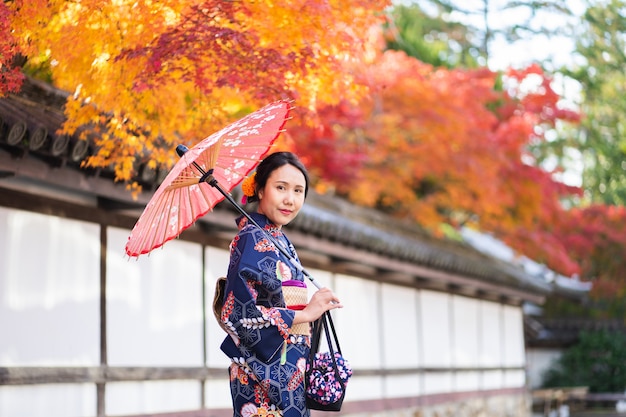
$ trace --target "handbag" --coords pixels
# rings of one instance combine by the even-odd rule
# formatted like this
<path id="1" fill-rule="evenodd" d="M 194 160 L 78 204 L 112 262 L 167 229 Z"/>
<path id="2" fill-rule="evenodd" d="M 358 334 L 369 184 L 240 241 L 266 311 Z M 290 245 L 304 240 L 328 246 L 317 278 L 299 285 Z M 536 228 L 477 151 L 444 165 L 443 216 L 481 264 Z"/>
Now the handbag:
<path id="1" fill-rule="evenodd" d="M 216 320 L 219 325 L 224 331 L 228 333 L 228 329 L 221 319 L 221 314 L 224 303 L 224 297 L 226 282 L 227 281 L 226 277 L 221 277 L 217 279 L 215 287 L 213 303 L 213 312 Z"/>
<path id="2" fill-rule="evenodd" d="M 308 409 L 327 411 L 340 411 L 345 397 L 347 383 L 352 374 L 352 370 L 348 362 L 343 358 L 335 328 L 330 314 L 327 310 L 313 325 L 310 354 L 308 358 L 305 379 L 306 405 Z M 319 352 L 319 347 L 322 330 L 325 334 L 329 352 Z"/>

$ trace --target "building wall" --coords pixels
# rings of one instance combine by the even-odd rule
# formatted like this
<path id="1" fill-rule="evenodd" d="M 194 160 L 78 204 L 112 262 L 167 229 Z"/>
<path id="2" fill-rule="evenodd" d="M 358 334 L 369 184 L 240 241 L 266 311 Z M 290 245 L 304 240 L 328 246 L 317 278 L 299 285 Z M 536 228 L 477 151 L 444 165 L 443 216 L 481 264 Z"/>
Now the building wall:
<path id="1" fill-rule="evenodd" d="M 547 371 L 555 361 L 556 361 L 563 355 L 564 348 L 529 348 L 526 354 L 527 358 L 528 380 L 528 386 L 533 389 L 536 389 L 541 387 L 543 379 L 543 373 Z"/>
<path id="2" fill-rule="evenodd" d="M 210 308 L 215 280 L 226 273 L 228 248 L 206 246 L 178 239 L 136 260 L 124 255 L 124 246 L 130 230 L 61 217 L 0 207 L 0 370 L 27 367 L 165 367 L 203 367 L 216 370 L 206 381 L 172 379 L 105 382 L 104 407 L 108 416 L 120 416 L 178 412 L 208 408 L 223 416 L 229 414 L 228 361 L 218 348 L 225 334 L 215 323 Z M 326 271 L 308 269 L 317 280 L 335 290 L 346 307 L 334 313 L 343 352 L 355 371 L 348 387 L 344 415 L 385 414 L 438 415 L 445 410 L 506 409 L 506 415 L 525 416 L 525 358 L 521 308 L 467 297 L 406 287 Z M 0 416 L 57 417 L 98 415 L 97 386 L 93 383 L 0 385 Z M 99 333 L 103 322 L 106 330 L 102 341 Z"/>

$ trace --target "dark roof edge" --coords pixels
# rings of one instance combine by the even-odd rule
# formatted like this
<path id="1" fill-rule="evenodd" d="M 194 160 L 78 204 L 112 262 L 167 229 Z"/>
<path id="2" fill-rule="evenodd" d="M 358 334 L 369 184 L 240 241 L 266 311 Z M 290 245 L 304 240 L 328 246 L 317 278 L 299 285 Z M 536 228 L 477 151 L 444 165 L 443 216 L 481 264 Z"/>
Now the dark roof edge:
<path id="1" fill-rule="evenodd" d="M 535 278 L 525 273 L 519 268 L 484 254 L 461 242 L 434 238 L 416 226 L 403 221 L 392 218 L 374 210 L 356 206 L 344 200 L 329 196 L 316 195 L 304 207 L 299 215 L 290 227 L 296 228 L 304 232 L 366 251 L 395 259 L 478 279 L 487 280 L 498 284 L 511 286 L 543 294 L 549 294 L 553 288 L 549 283 Z"/>

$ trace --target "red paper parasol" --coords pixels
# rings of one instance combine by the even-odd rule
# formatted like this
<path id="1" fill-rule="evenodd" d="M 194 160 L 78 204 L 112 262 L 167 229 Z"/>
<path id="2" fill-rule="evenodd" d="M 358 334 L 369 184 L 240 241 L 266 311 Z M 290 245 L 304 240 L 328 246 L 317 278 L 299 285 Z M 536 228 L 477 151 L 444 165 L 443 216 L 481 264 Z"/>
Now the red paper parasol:
<path id="1" fill-rule="evenodd" d="M 290 103 L 286 101 L 280 101 L 270 104 L 211 135 L 189 150 L 180 145 L 177 150 L 181 158 L 168 174 L 151 199 L 133 229 L 126 245 L 126 252 L 130 257 L 145 254 L 173 239 L 212 209 L 215 205 L 229 196 L 229 192 L 242 181 L 259 162 L 282 131 L 290 109 Z"/>

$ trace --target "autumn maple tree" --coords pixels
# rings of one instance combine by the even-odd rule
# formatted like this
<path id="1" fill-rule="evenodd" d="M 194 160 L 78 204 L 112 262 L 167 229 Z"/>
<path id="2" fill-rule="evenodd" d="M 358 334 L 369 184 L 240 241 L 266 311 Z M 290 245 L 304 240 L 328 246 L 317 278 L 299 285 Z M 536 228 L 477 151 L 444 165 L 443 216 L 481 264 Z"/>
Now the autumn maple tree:
<path id="1" fill-rule="evenodd" d="M 180 143 L 192 145 L 237 118 L 276 99 L 293 99 L 295 107 L 312 108 L 319 104 L 335 104 L 340 97 L 355 99 L 365 94 L 365 87 L 357 83 L 344 64 L 362 61 L 362 33 L 382 19 L 380 14 L 390 2 L 381 0 L 313 1 L 269 1 L 167 0 L 156 2 L 85 0 L 78 2 L 59 0 L 14 0 L 8 4 L 12 12 L 12 33 L 28 60 L 27 67 L 46 67 L 56 86 L 71 93 L 66 106 L 65 132 L 74 134 L 80 126 L 88 126 L 96 153 L 87 160 L 87 166 L 115 167 L 116 180 L 131 181 L 139 164 L 169 167 L 175 160 L 173 149 Z"/>
<path id="2" fill-rule="evenodd" d="M 236 119 L 276 99 L 293 99 L 294 108 L 285 138 L 312 171 L 318 191 L 334 192 L 353 201 L 417 223 L 439 234 L 441 224 L 466 225 L 494 233 L 520 252 L 566 275 L 579 274 L 585 279 L 609 277 L 626 271 L 616 254 L 626 245 L 621 225 L 626 224 L 626 211 L 599 206 L 565 209 L 561 201 L 582 192 L 558 181 L 559 168 L 547 171 L 530 149 L 543 143 L 558 123 L 578 123 L 579 115 L 562 107 L 549 78 L 538 66 L 498 73 L 485 69 L 437 68 L 399 51 L 386 50 L 381 25 L 388 1 L 370 0 L 323 1 L 319 0 L 237 1 L 198 0 L 149 2 L 89 0 L 70 2 L 59 0 L 15 0 L 0 4 L 0 56 L 0 95 L 16 89 L 22 75 L 15 67 L 16 57 L 26 57 L 25 72 L 47 72 L 54 85 L 70 93 L 65 109 L 67 119 L 63 132 L 84 134 L 98 152 L 85 161 L 88 166 L 114 167 L 117 180 L 131 183 L 140 165 L 168 167 L 176 160 L 173 150 L 178 143 L 191 145 Z"/>
<path id="3" fill-rule="evenodd" d="M 582 195 L 577 192 L 573 200 L 567 197 L 570 191 L 559 183 L 562 172 L 547 173 L 524 167 L 527 172 L 540 177 L 535 186 L 520 188 L 525 193 L 516 197 L 522 211 L 533 214 L 532 206 L 544 205 L 545 212 L 539 216 L 533 215 L 531 222 L 523 222 L 511 230 L 496 224 L 481 224 L 483 230 L 495 232 L 519 253 L 546 264 L 555 271 L 568 276 L 578 275 L 582 280 L 594 280 L 592 296 L 598 298 L 595 313 L 612 314 L 616 317 L 624 317 L 623 303 L 626 285 L 622 277 L 626 276 L 626 235 L 620 232 L 626 221 L 626 213 L 623 209 L 623 154 L 622 125 L 620 115 L 623 104 L 621 63 L 623 59 L 622 39 L 618 35 L 624 23 L 624 1 L 618 1 L 596 6 L 591 4 L 581 18 L 575 18 L 574 25 L 542 26 L 542 19 L 525 20 L 523 15 L 536 17 L 545 13 L 566 23 L 572 16 L 571 10 L 562 7 L 562 2 L 544 2 L 540 4 L 513 2 L 503 2 L 497 11 L 486 1 L 473 6 L 460 2 L 422 2 L 418 5 L 393 7 L 393 22 L 386 26 L 387 47 L 404 51 L 421 61 L 445 67 L 475 66 L 472 58 L 487 59 L 491 40 L 496 33 L 515 35 L 508 38 L 513 46 L 521 33 L 529 31 L 547 36 L 569 34 L 568 38 L 576 39 L 576 52 L 584 57 L 572 68 L 561 68 L 559 72 L 578 81 L 581 86 L 581 123 L 562 123 L 572 118 L 568 115 L 562 120 L 563 114 L 555 104 L 556 96 L 547 77 L 540 83 L 532 72 L 522 71 L 518 80 L 534 79 L 535 89 L 511 89 L 511 84 L 505 81 L 504 86 L 515 100 L 505 106 L 519 115 L 541 109 L 546 101 L 544 115 L 558 115 L 556 129 L 538 119 L 524 146 L 524 165 L 543 166 L 544 160 L 561 165 L 570 161 L 585 161 L 582 170 Z M 522 13 L 512 26 L 503 26 L 492 15 L 511 10 L 533 9 L 532 13 Z M 468 26 L 450 19 L 452 9 L 457 16 L 473 14 L 484 19 L 468 19 L 473 22 Z M 564 193 L 565 207 L 555 203 L 554 196 Z M 544 58 L 542 66 L 552 69 L 556 63 Z M 542 140 L 547 128 L 551 140 Z M 430 14 L 424 12 L 438 9 L 440 13 Z M 497 104 L 489 107 L 497 110 Z"/>
<path id="4" fill-rule="evenodd" d="M 386 51 L 375 57 L 362 76 L 370 81 L 371 94 L 355 107 L 346 102 L 318 110 L 321 126 L 292 128 L 298 152 L 306 157 L 318 177 L 327 183 L 323 186 L 362 205 L 370 206 L 402 218 L 409 218 L 437 233 L 441 224 L 464 225 L 495 234 L 517 251 L 566 276 L 578 275 L 583 279 L 596 281 L 594 295 L 619 294 L 624 285 L 617 277 L 625 276 L 626 265 L 621 254 L 626 243 L 622 225 L 626 223 L 626 211 L 616 207 L 602 206 L 567 208 L 562 202 L 581 198 L 582 189 L 564 184 L 559 178 L 560 166 L 549 172 L 532 152 L 533 146 L 542 145 L 558 123 L 576 125 L 581 120 L 578 113 L 561 106 L 559 95 L 552 89 L 552 79 L 535 64 L 521 70 L 510 70 L 502 74 L 483 69 L 437 69 L 397 51 Z"/>
<path id="5" fill-rule="evenodd" d="M 319 175 L 328 179 L 350 179 L 349 182 L 336 182 L 333 187 L 360 204 L 381 208 L 403 217 L 409 217 L 426 226 L 435 227 L 442 222 L 467 223 L 479 218 L 482 225 L 490 229 L 511 230 L 520 225 L 528 227 L 540 216 L 557 216 L 561 209 L 559 197 L 577 191 L 554 180 L 549 173 L 534 164 L 526 146 L 531 140 L 542 140 L 542 130 L 554 125 L 556 120 L 577 121 L 578 114 L 557 107 L 558 97 L 549 86 L 550 80 L 537 67 L 507 73 L 508 91 L 497 90 L 500 75 L 485 69 L 471 70 L 435 69 L 400 52 L 387 51 L 367 69 L 372 93 L 357 109 L 344 104 L 320 111 L 320 117 L 325 118 L 325 127 L 305 130 L 306 134 L 293 132 L 295 138 L 301 137 L 299 151 L 308 156 L 307 144 L 329 148 L 330 144 L 338 144 L 324 153 L 328 156 Z M 524 83 L 531 86 L 534 81 L 536 92 L 514 92 Z M 309 158 L 314 161 L 320 156 L 316 153 Z"/>

